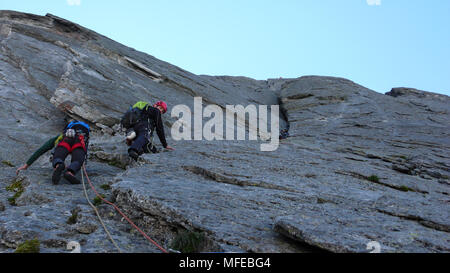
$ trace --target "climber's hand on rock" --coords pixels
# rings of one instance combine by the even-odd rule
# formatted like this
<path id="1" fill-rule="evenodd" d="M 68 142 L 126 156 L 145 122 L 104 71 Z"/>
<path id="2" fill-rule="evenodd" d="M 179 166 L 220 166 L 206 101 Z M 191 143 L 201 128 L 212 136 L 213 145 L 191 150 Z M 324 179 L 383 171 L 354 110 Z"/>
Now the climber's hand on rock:
<path id="1" fill-rule="evenodd" d="M 16 175 L 19 175 L 20 171 L 25 170 L 27 170 L 29 166 L 26 164 L 24 164 L 24 165 L 17 169 L 16 171 Z"/>
<path id="2" fill-rule="evenodd" d="M 173 151 L 175 150 L 173 147 L 169 146 L 168 146 L 164 149 L 168 150 Z"/>

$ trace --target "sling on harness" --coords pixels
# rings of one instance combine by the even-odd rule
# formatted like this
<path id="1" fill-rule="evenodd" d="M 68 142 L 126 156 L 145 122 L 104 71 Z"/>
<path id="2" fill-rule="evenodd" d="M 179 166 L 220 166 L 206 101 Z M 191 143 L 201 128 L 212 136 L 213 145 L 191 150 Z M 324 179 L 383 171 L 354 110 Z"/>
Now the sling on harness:
<path id="1" fill-rule="evenodd" d="M 149 141 L 144 150 L 144 152 L 149 153 L 157 153 L 159 152 L 155 145 L 153 144 L 154 136 L 154 132 L 156 125 L 154 121 L 153 120 L 149 120 L 149 137 L 148 141 Z"/>

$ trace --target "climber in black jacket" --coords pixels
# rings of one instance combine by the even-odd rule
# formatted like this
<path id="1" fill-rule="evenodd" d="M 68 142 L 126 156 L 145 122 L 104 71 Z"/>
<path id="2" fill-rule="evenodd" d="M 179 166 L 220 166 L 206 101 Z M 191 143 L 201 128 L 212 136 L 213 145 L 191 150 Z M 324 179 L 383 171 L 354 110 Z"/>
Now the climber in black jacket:
<path id="1" fill-rule="evenodd" d="M 165 136 L 164 128 L 161 115 L 167 112 L 167 104 L 161 101 L 151 106 L 147 103 L 141 101 L 137 103 L 131 108 L 140 110 L 139 117 L 138 121 L 129 128 L 127 135 L 127 143 L 130 147 L 128 150 L 129 156 L 135 160 L 137 160 L 139 156 L 146 152 L 148 153 L 150 149 L 147 145 L 151 144 L 149 138 L 149 130 L 150 132 L 153 126 L 164 148 L 169 150 L 173 150 L 175 149 L 168 145 Z M 131 130 L 131 136 L 129 134 Z"/>

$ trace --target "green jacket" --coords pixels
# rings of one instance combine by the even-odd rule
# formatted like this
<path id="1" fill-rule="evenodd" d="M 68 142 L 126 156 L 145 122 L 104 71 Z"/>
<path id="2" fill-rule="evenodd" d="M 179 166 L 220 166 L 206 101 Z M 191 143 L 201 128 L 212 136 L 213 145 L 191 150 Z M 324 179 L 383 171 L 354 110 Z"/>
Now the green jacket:
<path id="1" fill-rule="evenodd" d="M 29 167 L 30 166 L 41 156 L 45 153 L 52 149 L 56 147 L 63 138 L 63 134 L 61 134 L 49 140 L 42 146 L 30 157 L 26 163 Z"/>

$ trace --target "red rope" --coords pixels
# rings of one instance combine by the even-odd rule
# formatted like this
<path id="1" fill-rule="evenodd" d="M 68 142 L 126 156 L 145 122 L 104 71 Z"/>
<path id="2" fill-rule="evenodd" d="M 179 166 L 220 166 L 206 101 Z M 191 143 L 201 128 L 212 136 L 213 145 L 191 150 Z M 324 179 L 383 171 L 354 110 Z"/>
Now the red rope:
<path id="1" fill-rule="evenodd" d="M 116 205 L 106 200 L 98 193 L 93 185 L 90 180 L 87 173 L 85 166 L 83 166 L 83 170 L 90 185 L 92 189 L 99 198 L 104 202 L 114 207 L 119 214 L 121 215 L 137 230 L 149 241 L 161 250 L 162 252 L 167 253 L 169 252 L 167 251 L 153 240 L 144 232 L 131 221 Z"/>

